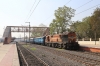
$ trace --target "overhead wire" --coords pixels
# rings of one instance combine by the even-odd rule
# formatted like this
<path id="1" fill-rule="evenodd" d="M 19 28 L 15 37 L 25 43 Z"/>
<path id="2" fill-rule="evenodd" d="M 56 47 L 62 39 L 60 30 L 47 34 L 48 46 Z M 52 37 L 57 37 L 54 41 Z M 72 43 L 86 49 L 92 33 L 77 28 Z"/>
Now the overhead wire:
<path id="1" fill-rule="evenodd" d="M 76 8 L 76 10 L 80 8 L 93 1 L 94 0 L 91 0 L 82 5 Z"/>
<path id="2" fill-rule="evenodd" d="M 36 0 L 35 1 L 30 10 L 30 12 L 35 4 Z"/>
<path id="3" fill-rule="evenodd" d="M 25 20 L 26 20 L 31 11 L 34 6 L 36 2 L 36 0 L 35 0 L 28 14 L 27 15 Z M 24 20 L 24 22 L 25 22 L 25 21 Z"/>
<path id="4" fill-rule="evenodd" d="M 50 18 L 50 17 L 54 15 L 50 15 L 45 21 L 42 22 L 44 22 Z"/>
<path id="5" fill-rule="evenodd" d="M 84 12 L 97 6 L 100 5 L 99 3 L 98 5 L 91 7 L 87 9 L 76 14 L 74 15 L 76 15 L 80 14 Z M 32 14 L 35 10 L 41 0 L 39 0 L 39 1 L 34 9 L 27 20 L 29 20 L 29 18 L 30 18 Z M 94 0 L 91 0 L 86 3 L 82 5 L 75 9 L 79 9 L 79 8 L 84 6 L 89 3 L 93 1 Z M 71 1 L 68 1 L 65 5 L 71 2 L 73 0 L 69 0 Z M 44 22 L 52 16 L 51 14 L 45 21 L 42 22 Z M 35 1 L 31 9 L 32 9 L 36 1 L 36 0 Z M 31 10 L 30 9 L 30 11 L 31 11 Z"/>
<path id="6" fill-rule="evenodd" d="M 100 5 L 99 3 L 98 5 L 94 6 L 82 11 L 74 15 L 77 15 L 82 13 L 95 7 L 99 5 Z"/>
<path id="7" fill-rule="evenodd" d="M 50 15 L 48 18 L 43 21 L 44 22 L 49 19 L 49 18 L 53 16 L 54 15 Z M 72 1 L 73 0 L 69 0 L 65 5 L 66 5 Z"/>
<path id="8" fill-rule="evenodd" d="M 79 9 L 80 8 L 93 1 L 94 0 L 91 0 L 82 5 L 76 8 L 77 9 Z M 76 15 L 86 11 L 90 9 L 92 9 L 93 8 L 89 8 L 89 9 L 87 9 L 79 13 L 75 14 Z M 70 1 L 72 0 L 68 1 L 65 5 L 69 3 L 70 2 L 72 2 Z M 45 21 L 51 17 L 52 15 L 48 17 Z"/>
<path id="9" fill-rule="evenodd" d="M 39 0 L 39 1 L 32 12 L 27 20 L 28 21 L 31 16 L 37 7 L 41 0 Z"/>
<path id="10" fill-rule="evenodd" d="M 71 0 L 69 1 L 64 5 L 66 5 L 72 1 L 73 0 Z"/>

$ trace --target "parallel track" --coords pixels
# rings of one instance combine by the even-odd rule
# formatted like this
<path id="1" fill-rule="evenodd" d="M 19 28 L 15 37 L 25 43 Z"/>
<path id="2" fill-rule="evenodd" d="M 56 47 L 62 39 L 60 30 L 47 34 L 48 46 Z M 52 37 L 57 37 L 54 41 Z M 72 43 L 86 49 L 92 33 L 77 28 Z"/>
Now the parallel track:
<path id="1" fill-rule="evenodd" d="M 100 53 L 93 52 L 85 51 L 78 51 L 85 54 L 89 54 L 93 55 L 100 56 Z"/>
<path id="2" fill-rule="evenodd" d="M 17 47 L 19 51 L 19 53 L 20 53 L 24 63 L 21 64 L 26 64 L 24 65 L 28 66 L 28 63 L 27 63 L 23 54 L 19 47 Z"/>
<path id="3" fill-rule="evenodd" d="M 93 59 L 81 56 L 77 55 L 67 52 L 59 51 L 52 48 L 44 47 L 42 46 L 41 48 L 46 50 L 47 51 L 51 52 L 57 55 L 62 56 L 68 59 L 73 60 L 79 63 L 84 64 L 87 66 L 91 66 L 100 65 L 100 61 L 98 60 Z M 39 46 L 39 48 L 40 48 L 40 47 Z"/>
<path id="4" fill-rule="evenodd" d="M 22 58 L 23 58 L 24 62 L 26 64 L 26 66 L 50 66 L 49 65 L 35 55 L 32 52 L 25 48 L 20 45 L 18 45 L 18 49 L 19 50 L 21 55 L 22 55 Z M 25 50 L 23 51 L 23 50 Z M 24 52 L 25 51 L 25 52 Z"/>

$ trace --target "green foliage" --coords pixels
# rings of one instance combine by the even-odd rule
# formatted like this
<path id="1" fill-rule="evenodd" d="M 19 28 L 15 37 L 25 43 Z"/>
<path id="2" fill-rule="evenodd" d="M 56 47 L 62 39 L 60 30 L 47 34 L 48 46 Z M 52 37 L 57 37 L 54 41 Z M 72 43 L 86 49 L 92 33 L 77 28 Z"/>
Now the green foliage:
<path id="1" fill-rule="evenodd" d="M 34 37 L 38 37 L 42 35 L 42 33 L 41 33 L 37 31 L 38 32 L 32 32 L 32 35 L 30 36 Z"/>
<path id="2" fill-rule="evenodd" d="M 100 25 L 99 27 L 100 23 L 100 8 L 96 8 L 96 9 L 93 14 L 92 16 L 86 17 L 82 19 L 84 20 L 80 21 L 77 21 L 73 23 L 70 27 L 70 30 L 76 31 L 78 38 L 96 38 L 94 37 L 100 38 Z M 95 36 L 95 34 L 96 34 L 96 35 Z"/>
<path id="3" fill-rule="evenodd" d="M 38 37 L 42 36 L 44 31 L 46 30 L 42 28 L 37 28 L 39 27 L 47 27 L 43 24 L 41 24 L 36 28 L 33 28 L 31 34 L 32 32 L 31 37 Z M 36 26 L 35 25 L 35 27 L 36 27 Z"/>
<path id="4" fill-rule="evenodd" d="M 100 38 L 100 25 L 99 27 L 100 23 L 100 8 L 96 8 L 93 13 L 92 16 L 89 16 L 82 19 L 84 20 L 80 21 L 76 21 L 72 23 L 71 20 L 71 19 L 74 15 L 75 10 L 71 8 L 64 6 L 65 7 L 60 7 L 56 10 L 55 11 L 55 19 L 53 19 L 51 24 L 49 25 L 50 27 L 50 34 L 58 33 L 56 34 L 61 33 L 62 33 L 66 31 L 66 30 L 71 31 L 76 31 L 76 35 L 77 33 L 78 38 Z M 66 28 L 71 24 L 70 29 Z"/>
<path id="5" fill-rule="evenodd" d="M 93 33 L 95 34 L 96 33 L 98 38 L 99 36 L 100 38 L 100 8 L 96 8 L 92 16 L 91 17 L 90 21 L 92 22 L 90 22 L 92 29 Z"/>
<path id="6" fill-rule="evenodd" d="M 66 31 L 68 26 L 71 24 L 71 19 L 74 15 L 75 10 L 71 8 L 64 6 L 65 7 L 60 7 L 56 10 L 55 11 L 55 19 L 53 19 L 51 24 L 49 25 L 50 27 L 50 32 L 51 34 L 58 33 L 56 34 L 61 33 L 62 33 Z"/>
<path id="7" fill-rule="evenodd" d="M 71 26 L 71 30 L 72 30 L 76 31 L 78 38 L 88 38 L 92 37 L 92 33 L 91 29 L 90 20 L 91 17 L 90 16 L 88 17 L 83 18 L 83 20 L 82 21 L 78 21 L 74 22 Z"/>
<path id="8" fill-rule="evenodd" d="M 22 45 L 25 47 L 29 47 L 29 45 Z"/>
<path id="9" fill-rule="evenodd" d="M 34 51 L 35 50 L 37 49 L 34 47 L 33 48 L 29 48 Z"/>

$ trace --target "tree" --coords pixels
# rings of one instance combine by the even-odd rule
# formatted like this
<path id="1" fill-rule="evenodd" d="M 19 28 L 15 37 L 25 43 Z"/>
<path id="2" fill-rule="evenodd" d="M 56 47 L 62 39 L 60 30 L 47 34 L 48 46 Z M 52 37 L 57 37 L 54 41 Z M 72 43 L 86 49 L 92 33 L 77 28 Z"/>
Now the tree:
<path id="1" fill-rule="evenodd" d="M 90 23 L 92 27 L 92 30 L 94 34 L 95 39 L 97 35 L 98 39 L 100 36 L 100 8 L 96 8 L 92 16 L 91 15 Z"/>
<path id="2" fill-rule="evenodd" d="M 74 21 L 70 27 L 70 30 L 73 31 L 75 31 L 79 39 L 80 37 L 81 39 L 80 27 L 81 21 L 76 21 L 75 23 Z"/>
<path id="3" fill-rule="evenodd" d="M 32 31 L 31 37 L 38 37 L 42 36 L 44 31 L 46 30 L 42 28 L 33 28 Z M 47 25 L 41 24 L 37 27 L 47 27 L 45 26 Z M 35 27 L 36 27 L 36 26 L 35 25 Z"/>
<path id="4" fill-rule="evenodd" d="M 50 28 L 50 34 L 54 34 L 55 33 L 57 28 L 56 25 L 55 19 L 53 19 L 52 24 L 51 22 L 49 26 Z"/>
<path id="5" fill-rule="evenodd" d="M 76 31 L 78 38 L 95 38 L 95 39 L 100 37 L 100 25 L 99 27 L 100 23 L 100 8 L 96 8 L 92 16 L 89 16 L 82 19 L 84 20 L 80 21 L 77 21 L 71 24 L 73 25 L 70 26 L 70 30 L 72 30 Z"/>
<path id="6" fill-rule="evenodd" d="M 62 33 L 66 31 L 68 26 L 70 25 L 71 21 L 71 19 L 74 15 L 75 10 L 69 7 L 63 6 L 65 7 L 60 7 L 56 10 L 55 11 L 55 19 L 53 19 L 51 25 L 50 23 L 50 28 L 51 32 L 50 30 L 51 34 L 53 30 L 54 31 L 56 32 L 54 33 Z"/>
<path id="7" fill-rule="evenodd" d="M 83 18 L 83 20 L 81 21 L 77 21 L 72 24 L 70 28 L 71 30 L 76 31 L 76 33 L 79 39 L 80 38 L 85 38 L 90 36 L 88 35 L 92 35 L 88 33 L 91 32 L 88 30 L 92 29 L 90 27 L 90 23 L 89 22 L 90 16 L 88 17 Z"/>

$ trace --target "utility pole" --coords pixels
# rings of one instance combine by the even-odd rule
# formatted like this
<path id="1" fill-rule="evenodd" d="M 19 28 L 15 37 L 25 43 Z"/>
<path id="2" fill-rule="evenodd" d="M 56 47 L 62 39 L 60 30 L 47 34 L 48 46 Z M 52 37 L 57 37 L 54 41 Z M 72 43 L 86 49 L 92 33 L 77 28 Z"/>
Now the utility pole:
<path id="1" fill-rule="evenodd" d="M 96 44 L 96 30 L 95 32 L 95 46 Z"/>
<path id="2" fill-rule="evenodd" d="M 21 33 L 20 35 L 20 43 L 21 41 Z"/>
<path id="3" fill-rule="evenodd" d="M 22 25 L 22 29 L 23 27 L 22 32 L 24 32 L 24 43 L 25 41 L 25 26 Z"/>
<path id="4" fill-rule="evenodd" d="M 29 23 L 29 43 L 30 41 L 30 22 L 26 22 L 24 23 Z"/>
<path id="5" fill-rule="evenodd" d="M 27 44 L 27 34 L 26 36 L 26 46 Z"/>
<path id="6" fill-rule="evenodd" d="M 25 27 L 23 25 L 24 37 L 24 43 L 25 41 Z"/>

